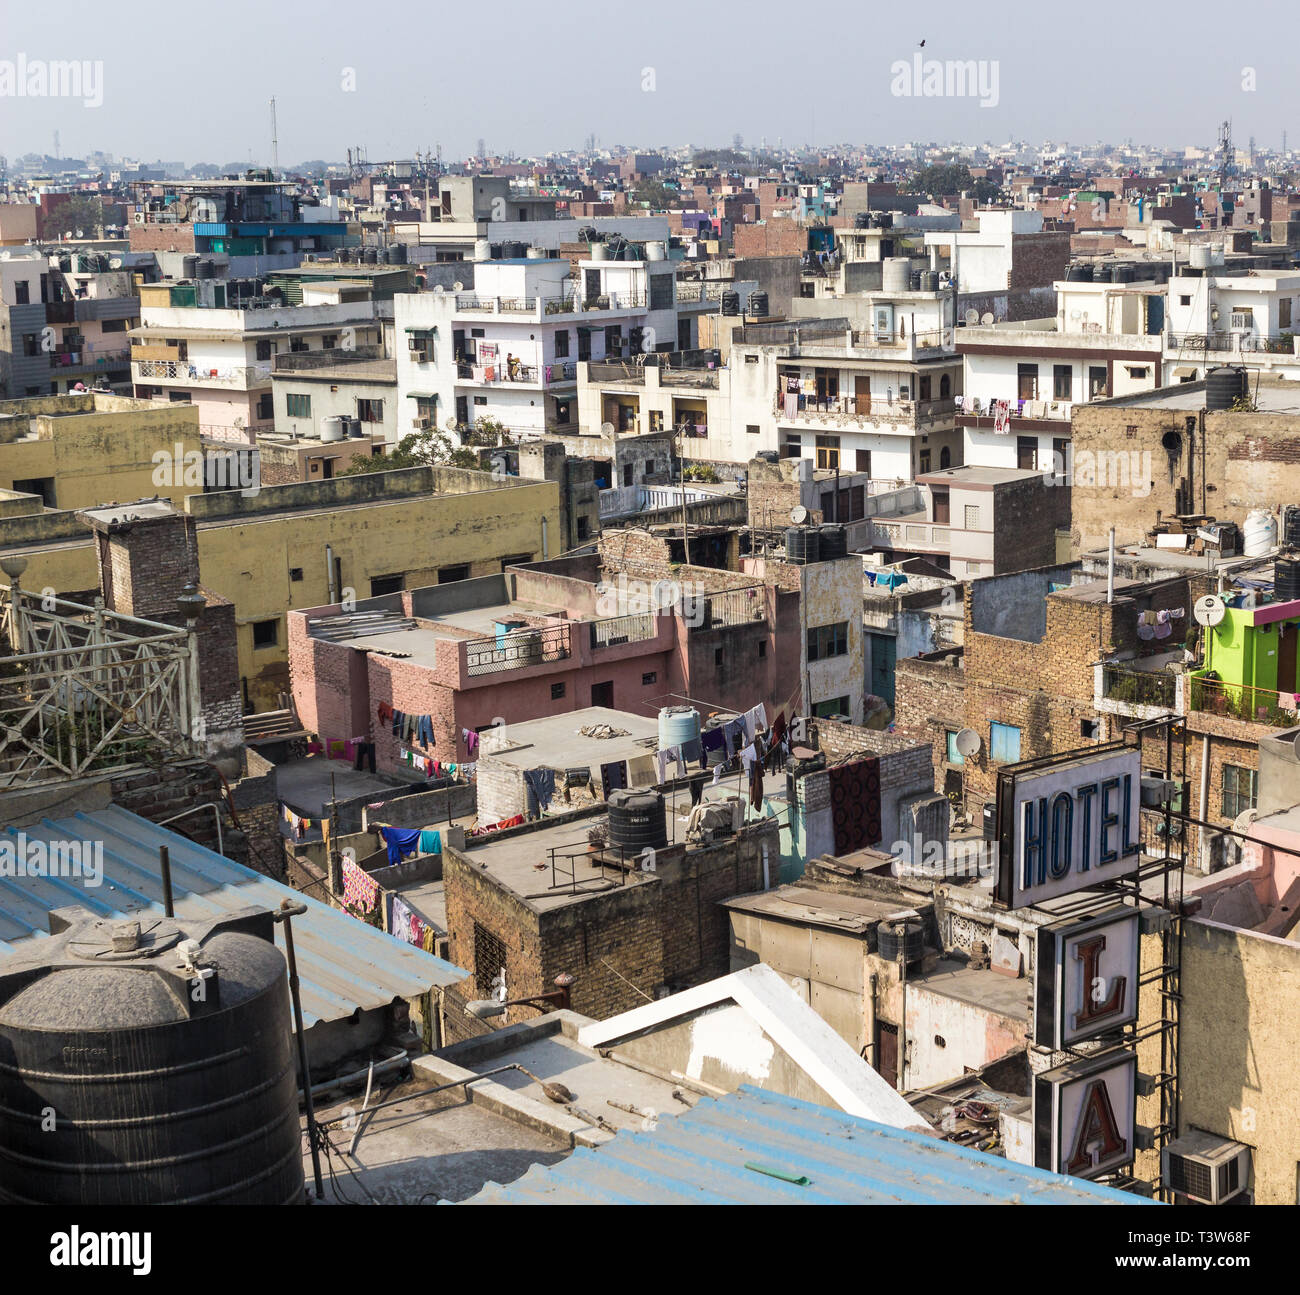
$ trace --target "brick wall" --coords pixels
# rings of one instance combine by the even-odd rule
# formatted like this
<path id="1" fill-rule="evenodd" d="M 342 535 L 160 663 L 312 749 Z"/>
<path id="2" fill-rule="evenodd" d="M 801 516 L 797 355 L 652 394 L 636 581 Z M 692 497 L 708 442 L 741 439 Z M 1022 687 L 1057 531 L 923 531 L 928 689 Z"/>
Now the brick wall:
<path id="1" fill-rule="evenodd" d="M 136 225 L 132 223 L 129 229 L 129 245 L 131 251 L 174 251 L 192 253 L 196 251 L 194 229 L 193 224 L 158 224 Z"/>
<path id="2" fill-rule="evenodd" d="M 807 233 L 805 229 L 792 219 L 781 218 L 748 224 L 737 224 L 733 232 L 733 249 L 735 257 L 798 255 L 806 246 Z"/>
<path id="3" fill-rule="evenodd" d="M 1064 278 L 1070 254 L 1070 236 L 1068 232 L 1045 232 L 1034 234 L 1015 234 L 1012 240 L 1012 265 L 1008 287 L 1013 290 L 1043 286 Z"/>

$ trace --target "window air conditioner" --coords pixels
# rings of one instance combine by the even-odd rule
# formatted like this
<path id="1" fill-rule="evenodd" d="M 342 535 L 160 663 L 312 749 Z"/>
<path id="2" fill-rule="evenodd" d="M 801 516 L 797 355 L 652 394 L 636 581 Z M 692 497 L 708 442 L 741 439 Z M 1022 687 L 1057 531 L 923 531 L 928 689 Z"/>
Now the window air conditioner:
<path id="1" fill-rule="evenodd" d="M 1253 314 L 1249 312 L 1231 312 L 1230 317 L 1230 331 L 1254 331 L 1254 321 Z"/>
<path id="2" fill-rule="evenodd" d="M 427 430 L 431 428 L 433 419 L 429 416 L 420 416 L 412 419 L 412 426 L 419 430 Z"/>
<path id="3" fill-rule="evenodd" d="M 1251 1169 L 1251 1147 L 1213 1134 L 1193 1130 L 1172 1142 L 1162 1150 L 1162 1179 L 1167 1188 L 1202 1204 L 1222 1204 L 1248 1189 Z"/>

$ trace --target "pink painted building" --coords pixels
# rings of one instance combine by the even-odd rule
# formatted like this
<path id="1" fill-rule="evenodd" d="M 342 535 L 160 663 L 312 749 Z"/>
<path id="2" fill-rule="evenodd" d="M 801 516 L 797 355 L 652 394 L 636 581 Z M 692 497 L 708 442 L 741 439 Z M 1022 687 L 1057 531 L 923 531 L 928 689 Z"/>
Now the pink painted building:
<path id="1" fill-rule="evenodd" d="M 773 713 L 798 685 L 798 654 L 777 653 L 777 627 L 790 621 L 789 594 L 739 574 L 724 597 L 713 596 L 706 622 L 690 623 L 680 606 L 607 615 L 593 559 L 577 558 L 510 568 L 503 574 L 368 599 L 346 613 L 340 605 L 296 610 L 288 614 L 289 663 L 294 700 L 303 727 L 325 738 L 373 737 L 377 769 L 398 770 L 402 745 L 380 707 L 431 718 L 435 743 L 417 745 L 425 755 L 448 763 L 474 759 L 463 734 L 597 706 L 653 717 L 666 705 L 697 704 L 702 711 L 746 710 L 762 700 Z"/>

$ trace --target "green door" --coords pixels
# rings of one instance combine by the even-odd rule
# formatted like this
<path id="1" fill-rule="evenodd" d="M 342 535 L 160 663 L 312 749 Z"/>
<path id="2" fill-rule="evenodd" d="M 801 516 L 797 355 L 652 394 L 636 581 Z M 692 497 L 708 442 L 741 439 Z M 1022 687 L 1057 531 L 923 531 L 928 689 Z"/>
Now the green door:
<path id="1" fill-rule="evenodd" d="M 868 637 L 870 641 L 871 659 L 871 676 L 870 691 L 885 700 L 892 709 L 894 704 L 895 686 L 896 637 L 871 633 Z"/>

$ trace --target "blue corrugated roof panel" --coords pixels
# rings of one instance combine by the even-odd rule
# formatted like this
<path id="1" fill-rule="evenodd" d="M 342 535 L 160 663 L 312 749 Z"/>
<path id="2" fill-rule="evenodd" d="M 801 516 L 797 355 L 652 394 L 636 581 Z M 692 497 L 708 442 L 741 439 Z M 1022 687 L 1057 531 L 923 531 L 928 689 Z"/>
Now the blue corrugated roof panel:
<path id="1" fill-rule="evenodd" d="M 163 910 L 159 845 L 169 848 L 175 912 L 180 919 L 203 920 L 253 905 L 277 910 L 284 898 L 304 904 L 308 912 L 294 919 L 294 938 L 305 1024 L 341 1019 L 358 1010 L 384 1006 L 396 998 L 410 998 L 464 979 L 468 972 L 115 805 L 105 809 L 19 828 L 7 827 L 2 835 L 61 843 L 100 842 L 103 850 L 103 883 L 95 888 L 76 878 L 0 876 L 0 955 L 15 951 L 31 939 L 48 938 L 48 911 L 78 904 L 101 918 Z"/>
<path id="2" fill-rule="evenodd" d="M 491 1184 L 466 1204 L 1107 1204 L 1126 1205 L 1151 1203 L 1131 1194 L 1023 1165 L 922 1134 L 904 1131 L 789 1097 L 745 1086 L 727 1097 L 703 1099 L 691 1112 L 660 1120 L 651 1133 L 622 1132 L 597 1149 L 580 1148 L 559 1164 L 535 1167 L 509 1185 Z M 775 1173 L 808 1181 L 789 1182 Z"/>

